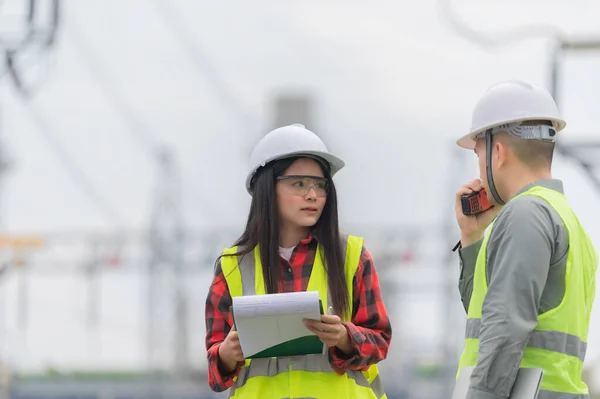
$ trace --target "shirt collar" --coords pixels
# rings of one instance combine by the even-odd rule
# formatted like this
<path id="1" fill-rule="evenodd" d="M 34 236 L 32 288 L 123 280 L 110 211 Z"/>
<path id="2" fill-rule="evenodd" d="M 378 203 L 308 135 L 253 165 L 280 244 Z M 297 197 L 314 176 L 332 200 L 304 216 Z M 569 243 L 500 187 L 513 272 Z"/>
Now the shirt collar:
<path id="1" fill-rule="evenodd" d="M 316 237 L 311 233 L 312 234 L 309 234 L 307 238 L 301 240 L 300 243 L 301 244 L 307 245 L 314 241 L 318 241 Z"/>
<path id="2" fill-rule="evenodd" d="M 540 186 L 549 189 L 559 192 L 564 195 L 564 189 L 563 182 L 558 179 L 540 179 L 529 184 L 522 188 L 516 195 L 518 195 L 536 186 Z"/>

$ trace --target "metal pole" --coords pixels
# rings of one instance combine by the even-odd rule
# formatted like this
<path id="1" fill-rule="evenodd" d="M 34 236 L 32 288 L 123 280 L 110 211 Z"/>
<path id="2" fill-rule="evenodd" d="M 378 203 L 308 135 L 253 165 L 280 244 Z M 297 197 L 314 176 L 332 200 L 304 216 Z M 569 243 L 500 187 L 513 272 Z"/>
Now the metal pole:
<path id="1" fill-rule="evenodd" d="M 455 366 L 458 360 L 454 340 L 457 327 L 453 306 L 457 298 L 454 268 L 457 267 L 457 254 L 451 250 L 460 238 L 456 233 L 456 224 L 454 208 L 454 195 L 456 191 L 463 182 L 457 180 L 462 179 L 464 167 L 463 163 L 465 159 L 461 150 L 452 142 L 452 155 L 451 159 L 452 165 L 450 169 L 451 173 L 448 180 L 448 187 L 449 199 L 452 207 L 448 212 L 448 217 L 443 228 L 447 243 L 444 249 L 446 252 L 442 263 L 445 268 L 445 281 L 442 308 L 444 321 L 442 327 L 443 357 L 444 361 L 443 366 L 443 379 L 441 397 L 451 397 L 455 384 L 454 376 L 456 372 Z"/>
<path id="2" fill-rule="evenodd" d="M 556 103 L 560 109 L 559 91 L 560 77 L 561 70 L 561 66 L 563 55 L 562 42 L 558 41 L 554 46 L 551 54 L 550 63 L 550 71 L 549 75 L 550 87 L 550 92 Z M 565 149 L 558 141 L 555 147 L 558 153 L 562 155 L 568 155 Z"/>
<path id="3" fill-rule="evenodd" d="M 577 52 L 600 51 L 600 41 L 587 40 L 589 41 L 573 41 L 571 42 L 559 41 L 555 44 L 550 61 L 550 72 L 549 76 L 550 84 L 550 92 L 560 110 L 560 83 L 562 62 L 566 52 Z M 571 158 L 580 165 L 584 173 L 595 188 L 600 192 L 600 177 L 593 170 L 591 165 L 587 162 L 583 160 L 575 154 L 576 146 L 566 146 L 558 141 L 555 147 L 557 152 L 562 155 Z"/>
<path id="4" fill-rule="evenodd" d="M 97 328 L 98 324 L 99 314 L 100 296 L 101 292 L 98 272 L 99 272 L 99 243 L 96 241 L 92 243 L 91 259 L 86 271 L 87 272 L 88 286 L 88 312 L 87 316 L 88 326 L 90 329 Z"/>
<path id="5" fill-rule="evenodd" d="M 180 191 L 175 156 L 169 148 L 162 147 L 157 151 L 158 173 L 156 197 L 150 231 L 150 251 L 148 304 L 148 350 L 149 368 L 155 368 L 159 355 L 165 350 L 171 358 L 173 371 L 181 377 L 189 371 L 188 303 L 188 295 L 183 265 L 183 230 L 179 195 Z M 174 345 L 170 350 L 165 348 L 167 339 L 172 339 Z M 166 326 L 167 321 L 172 324 Z"/>
<path id="6" fill-rule="evenodd" d="M 146 315 L 147 319 L 146 332 L 146 343 L 147 367 L 149 371 L 154 371 L 155 365 L 155 354 L 157 350 L 156 346 L 157 344 L 156 339 L 157 333 L 155 330 L 156 325 L 155 320 L 157 289 L 156 285 L 157 263 L 154 258 L 154 253 L 148 263 L 147 280 L 147 294 L 145 306 L 147 310 Z M 148 245 L 151 249 L 153 246 L 152 234 L 150 234 Z"/>
<path id="7" fill-rule="evenodd" d="M 18 304 L 18 324 L 21 331 L 21 337 L 25 340 L 27 331 L 28 311 L 28 287 L 27 268 L 24 259 L 22 259 L 20 254 L 16 253 L 14 259 L 17 265 L 19 271 L 18 288 L 18 295 L 19 299 Z"/>
<path id="8" fill-rule="evenodd" d="M 551 57 L 550 62 L 550 91 L 552 96 L 557 104 L 559 104 L 559 82 L 560 68 L 563 54 L 562 49 L 562 45 L 558 42 L 554 47 Z"/>
<path id="9" fill-rule="evenodd" d="M 187 376 L 189 372 L 189 341 L 188 318 L 189 314 L 188 303 L 187 279 L 183 263 L 183 258 L 182 254 L 183 248 L 183 233 L 180 229 L 177 233 L 176 244 L 174 256 L 175 265 L 175 328 L 174 341 L 175 349 L 175 371 L 179 377 L 183 377 Z"/>

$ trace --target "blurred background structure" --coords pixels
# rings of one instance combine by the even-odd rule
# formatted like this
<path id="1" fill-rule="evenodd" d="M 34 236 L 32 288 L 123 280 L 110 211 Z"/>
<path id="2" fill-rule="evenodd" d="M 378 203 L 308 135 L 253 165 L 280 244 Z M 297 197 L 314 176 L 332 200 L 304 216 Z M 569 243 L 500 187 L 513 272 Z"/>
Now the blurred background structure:
<path id="1" fill-rule="evenodd" d="M 457 148 L 454 141 L 468 129 L 473 102 L 494 82 L 511 78 L 524 79 L 550 88 L 569 124 L 560 139 L 553 173 L 564 181 L 568 197 L 600 249 L 600 99 L 600 33 L 597 22 L 600 4 L 592 1 L 576 2 L 438 0 L 422 1 L 244 1 L 140 0 L 120 1 L 0 0 L 0 397 L 25 399 L 62 398 L 220 398 L 206 387 L 204 304 L 216 256 L 242 232 L 250 199 L 243 186 L 251 147 L 268 130 L 289 123 L 302 123 L 321 136 L 331 150 L 345 159 L 347 166 L 336 178 L 343 229 L 364 237 L 376 263 L 394 330 L 393 344 L 381 371 L 389 398 L 450 398 L 462 342 L 465 317 L 457 290 L 458 257 L 450 251 L 459 237 L 453 213 L 455 189 L 478 174 L 474 154 Z M 600 305 L 593 314 L 585 373 L 594 396 L 600 392 Z"/>

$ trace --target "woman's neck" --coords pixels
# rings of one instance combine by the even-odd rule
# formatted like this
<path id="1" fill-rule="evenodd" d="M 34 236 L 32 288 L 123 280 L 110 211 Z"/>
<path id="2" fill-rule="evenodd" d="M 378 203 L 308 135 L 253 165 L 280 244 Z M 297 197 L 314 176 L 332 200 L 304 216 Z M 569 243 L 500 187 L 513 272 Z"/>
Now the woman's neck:
<path id="1" fill-rule="evenodd" d="M 280 226 L 279 239 L 279 245 L 284 248 L 288 248 L 297 245 L 298 242 L 308 237 L 310 233 L 310 228 L 306 227 L 295 226 L 291 226 Z"/>

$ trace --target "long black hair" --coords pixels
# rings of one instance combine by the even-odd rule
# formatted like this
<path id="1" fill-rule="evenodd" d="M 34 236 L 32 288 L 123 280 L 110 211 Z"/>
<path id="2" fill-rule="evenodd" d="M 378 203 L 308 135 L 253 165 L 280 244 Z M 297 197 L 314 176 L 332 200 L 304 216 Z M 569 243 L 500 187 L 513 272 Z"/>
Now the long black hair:
<path id="1" fill-rule="evenodd" d="M 258 170 L 254 177 L 252 185 L 253 195 L 245 229 L 243 233 L 233 246 L 238 246 L 238 252 L 230 256 L 241 256 L 252 252 L 258 244 L 265 285 L 265 292 L 270 293 L 278 293 L 281 276 L 280 269 L 279 240 L 279 214 L 275 186 L 277 177 L 282 176 L 285 172 L 298 157 L 292 157 L 279 160 L 269 163 Z M 342 252 L 342 246 L 339 228 L 337 198 L 335 186 L 331 178 L 330 171 L 327 163 L 319 158 L 317 160 L 329 185 L 324 209 L 319 219 L 312 229 L 312 234 L 318 241 L 322 248 L 322 262 L 327 272 L 329 289 L 333 307 L 338 315 L 344 315 L 350 308 L 348 291 L 344 265 L 346 256 Z"/>

